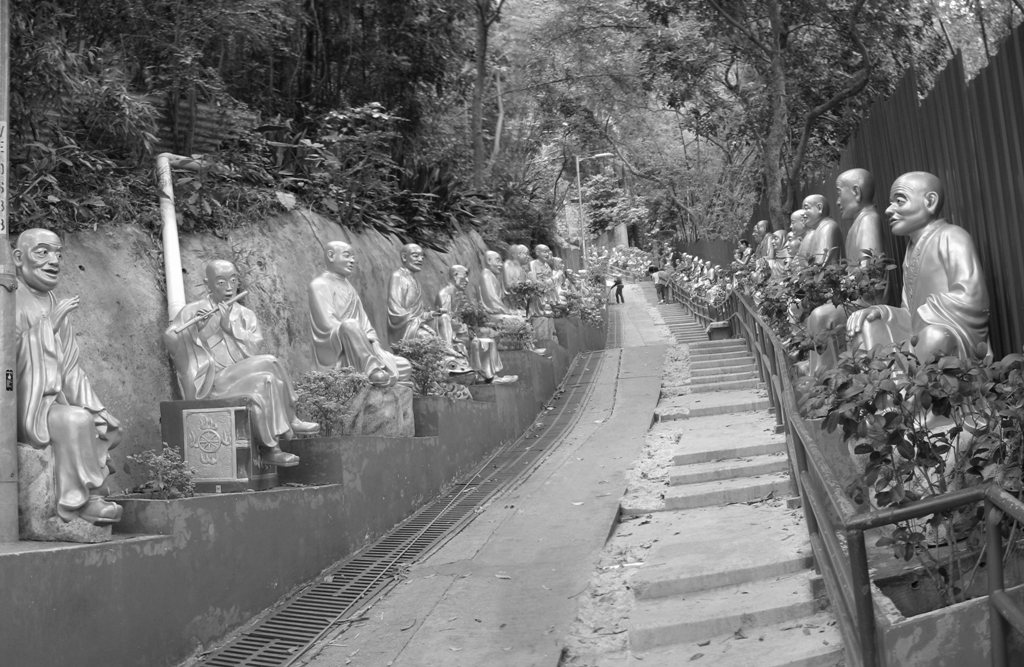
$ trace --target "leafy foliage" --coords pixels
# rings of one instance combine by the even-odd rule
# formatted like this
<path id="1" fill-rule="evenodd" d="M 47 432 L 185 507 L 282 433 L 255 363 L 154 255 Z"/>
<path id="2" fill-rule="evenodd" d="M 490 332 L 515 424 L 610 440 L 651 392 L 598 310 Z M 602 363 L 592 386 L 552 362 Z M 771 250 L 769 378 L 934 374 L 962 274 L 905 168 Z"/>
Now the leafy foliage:
<path id="1" fill-rule="evenodd" d="M 412 367 L 412 380 L 415 392 L 421 395 L 439 394 L 441 390 L 440 385 L 446 382 L 448 376 L 445 367 L 446 354 L 444 344 L 438 337 L 416 337 L 396 342 L 392 347 L 394 352 L 398 355 L 408 359 Z"/>
<path id="2" fill-rule="evenodd" d="M 133 493 L 140 493 L 152 498 L 166 500 L 194 496 L 195 490 L 193 479 L 194 471 L 188 467 L 177 450 L 164 443 L 161 451 L 149 450 L 126 457 L 125 471 L 131 473 L 131 464 L 139 465 L 146 479 L 144 483 L 132 489 Z"/>
<path id="3" fill-rule="evenodd" d="M 495 337 L 502 349 L 511 350 L 530 350 L 534 348 L 535 339 L 533 327 L 529 321 L 523 318 L 515 318 L 510 317 L 499 320 L 495 329 Z"/>
<path id="4" fill-rule="evenodd" d="M 313 371 L 306 373 L 295 381 L 294 386 L 297 397 L 296 406 L 296 413 L 300 418 L 318 423 L 324 436 L 330 436 L 339 416 L 344 412 L 346 407 L 357 394 L 370 385 L 366 375 L 350 367 L 322 371 Z"/>

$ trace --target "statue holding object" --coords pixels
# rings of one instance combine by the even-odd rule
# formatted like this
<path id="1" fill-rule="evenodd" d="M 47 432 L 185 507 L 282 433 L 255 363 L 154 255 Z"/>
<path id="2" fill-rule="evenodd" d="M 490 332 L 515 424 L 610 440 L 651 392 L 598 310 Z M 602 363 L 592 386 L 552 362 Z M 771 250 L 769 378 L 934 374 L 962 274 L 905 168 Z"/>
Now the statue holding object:
<path id="1" fill-rule="evenodd" d="M 855 346 L 871 349 L 878 345 L 913 341 L 912 349 L 921 360 L 927 362 L 939 356 L 954 355 L 964 358 L 983 358 L 989 355 L 988 342 L 989 297 L 977 253 L 969 233 L 939 217 L 944 200 L 944 189 L 939 177 L 927 172 L 910 172 L 899 177 L 890 188 L 890 205 L 886 210 L 893 234 L 910 237 L 910 241 L 903 264 L 904 286 L 900 308 L 874 304 L 854 313 L 847 319 L 847 328 Z"/>
<path id="2" fill-rule="evenodd" d="M 322 367 L 351 367 L 366 374 L 372 385 L 379 386 L 390 386 L 399 382 L 407 383 L 411 374 L 411 366 L 407 360 L 384 349 L 355 289 L 349 279 L 356 267 L 357 257 L 351 245 L 343 241 L 333 241 L 326 244 L 324 251 L 325 271 L 311 281 L 309 285 L 310 322 L 315 362 Z"/>
<path id="3" fill-rule="evenodd" d="M 514 382 L 518 379 L 516 375 L 498 377 L 498 373 L 504 368 L 498 351 L 496 342 L 493 338 L 473 336 L 468 326 L 458 320 L 458 315 L 472 300 L 467 290 L 469 282 L 469 268 L 457 264 L 451 266 L 448 273 L 449 281 L 437 294 L 437 307 L 439 311 L 451 314 L 454 326 L 452 339 L 447 341 L 450 347 L 466 350 L 469 364 L 477 374 L 479 379 L 486 383 L 507 383 Z"/>
<path id="4" fill-rule="evenodd" d="M 276 357 L 259 353 L 263 338 L 255 313 L 238 302 L 239 273 L 233 263 L 225 260 L 212 260 L 206 264 L 205 273 L 208 296 L 184 306 L 164 333 L 164 342 L 171 356 L 184 400 L 224 399 L 244 397 L 250 400 L 250 416 L 254 438 L 262 448 L 262 463 L 286 467 L 298 465 L 299 457 L 281 450 L 279 440 L 317 433 L 320 425 L 298 419 L 295 414 L 296 395 L 288 372 Z"/>
<path id="5" fill-rule="evenodd" d="M 70 320 L 70 314 L 80 306 L 79 297 L 59 299 L 53 294 L 60 276 L 63 245 L 56 233 L 43 229 L 28 229 L 18 237 L 13 254 L 18 284 L 14 327 L 17 339 L 18 417 L 18 440 L 37 450 L 47 450 L 47 456 L 52 456 L 52 470 L 41 472 L 52 480 L 53 507 L 20 507 L 23 536 L 32 539 L 99 541 L 110 538 L 96 535 L 80 537 L 62 525 L 82 521 L 98 526 L 119 521 L 122 515 L 121 506 L 106 499 L 106 482 L 110 473 L 109 452 L 121 441 L 122 433 L 119 421 L 110 414 L 96 394 L 81 364 L 80 352 Z M 30 516 L 40 518 L 42 525 L 25 526 Z M 19 483 L 22 498 L 26 484 L 23 478 Z"/>

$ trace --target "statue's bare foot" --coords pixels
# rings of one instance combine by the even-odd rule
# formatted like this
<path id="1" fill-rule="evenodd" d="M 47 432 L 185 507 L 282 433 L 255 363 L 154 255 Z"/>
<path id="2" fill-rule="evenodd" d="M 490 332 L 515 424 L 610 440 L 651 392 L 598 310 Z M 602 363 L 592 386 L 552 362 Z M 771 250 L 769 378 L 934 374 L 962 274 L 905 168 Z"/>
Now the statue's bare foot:
<path id="1" fill-rule="evenodd" d="M 320 426 L 318 423 L 305 421 L 295 418 L 290 422 L 290 427 L 295 435 L 310 435 L 318 433 L 320 430 Z"/>
<path id="2" fill-rule="evenodd" d="M 280 448 L 275 446 L 266 449 L 263 455 L 263 463 L 269 465 L 275 465 L 281 467 L 293 467 L 298 465 L 300 460 L 297 455 L 282 451 Z"/>
<path id="3" fill-rule="evenodd" d="M 375 369 L 368 374 L 368 379 L 372 385 L 383 387 L 388 386 L 391 382 L 391 377 L 387 372 L 381 369 Z"/>
<path id="4" fill-rule="evenodd" d="M 498 376 L 493 378 L 493 384 L 508 384 L 515 383 L 518 379 L 518 375 L 507 375 L 505 376 Z"/>
<path id="5" fill-rule="evenodd" d="M 79 511 L 79 516 L 84 520 L 94 524 L 102 524 L 118 522 L 121 519 L 123 511 L 122 507 L 114 502 L 108 501 L 99 496 L 91 496 L 84 506 Z"/>

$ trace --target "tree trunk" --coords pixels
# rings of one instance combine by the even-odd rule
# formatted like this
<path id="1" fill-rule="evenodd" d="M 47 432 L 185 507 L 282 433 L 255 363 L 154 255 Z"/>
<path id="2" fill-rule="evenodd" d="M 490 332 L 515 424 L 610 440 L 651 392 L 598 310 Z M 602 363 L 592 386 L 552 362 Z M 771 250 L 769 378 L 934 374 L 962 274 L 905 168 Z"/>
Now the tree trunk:
<path id="1" fill-rule="evenodd" d="M 782 42 L 782 18 L 778 0 L 769 0 L 768 9 L 771 28 L 770 63 L 768 78 L 770 121 L 769 131 L 765 140 L 763 160 L 769 217 L 769 225 L 772 230 L 785 228 L 785 213 L 783 209 L 783 190 L 782 146 L 788 131 L 788 111 L 786 101 L 786 75 L 783 61 Z"/>
<path id="2" fill-rule="evenodd" d="M 482 101 L 484 88 L 487 82 L 487 65 L 486 61 L 488 41 L 488 35 L 490 24 L 488 20 L 490 0 L 476 0 L 475 6 L 477 11 L 476 24 L 476 50 L 475 54 L 476 76 L 471 105 L 471 130 L 473 145 L 473 181 L 475 188 L 479 189 L 483 183 L 485 164 L 485 153 L 482 123 L 483 105 Z"/>

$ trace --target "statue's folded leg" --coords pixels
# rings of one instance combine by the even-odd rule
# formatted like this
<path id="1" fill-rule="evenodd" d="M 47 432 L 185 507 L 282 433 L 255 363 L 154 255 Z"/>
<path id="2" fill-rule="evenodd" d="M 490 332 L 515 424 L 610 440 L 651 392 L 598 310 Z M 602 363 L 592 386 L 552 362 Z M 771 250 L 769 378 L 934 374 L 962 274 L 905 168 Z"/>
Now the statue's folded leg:
<path id="1" fill-rule="evenodd" d="M 101 440 L 98 436 L 94 414 L 83 408 L 56 403 L 51 406 L 47 416 L 53 454 L 58 498 L 57 514 L 67 521 L 73 518 L 90 502 L 91 497 L 102 492 L 108 473 L 108 450 L 116 443 L 116 439 Z M 111 521 L 117 520 L 112 516 L 99 518 Z"/>
<path id="2" fill-rule="evenodd" d="M 912 335 L 911 326 L 911 319 L 909 311 L 888 306 L 870 306 L 881 316 L 876 319 L 863 321 L 860 332 L 854 335 L 851 345 L 853 349 L 862 348 L 866 350 L 871 350 L 880 345 L 884 346 L 897 345 L 905 341 L 909 341 Z"/>
<path id="3" fill-rule="evenodd" d="M 845 341 L 845 327 L 847 315 L 845 308 L 837 307 L 831 303 L 826 303 L 813 310 L 806 320 L 806 327 L 807 333 L 815 343 L 815 347 L 810 350 L 808 361 L 808 370 L 812 375 L 824 370 L 835 367 L 838 359 L 838 348 L 836 342 L 837 338 Z"/>

